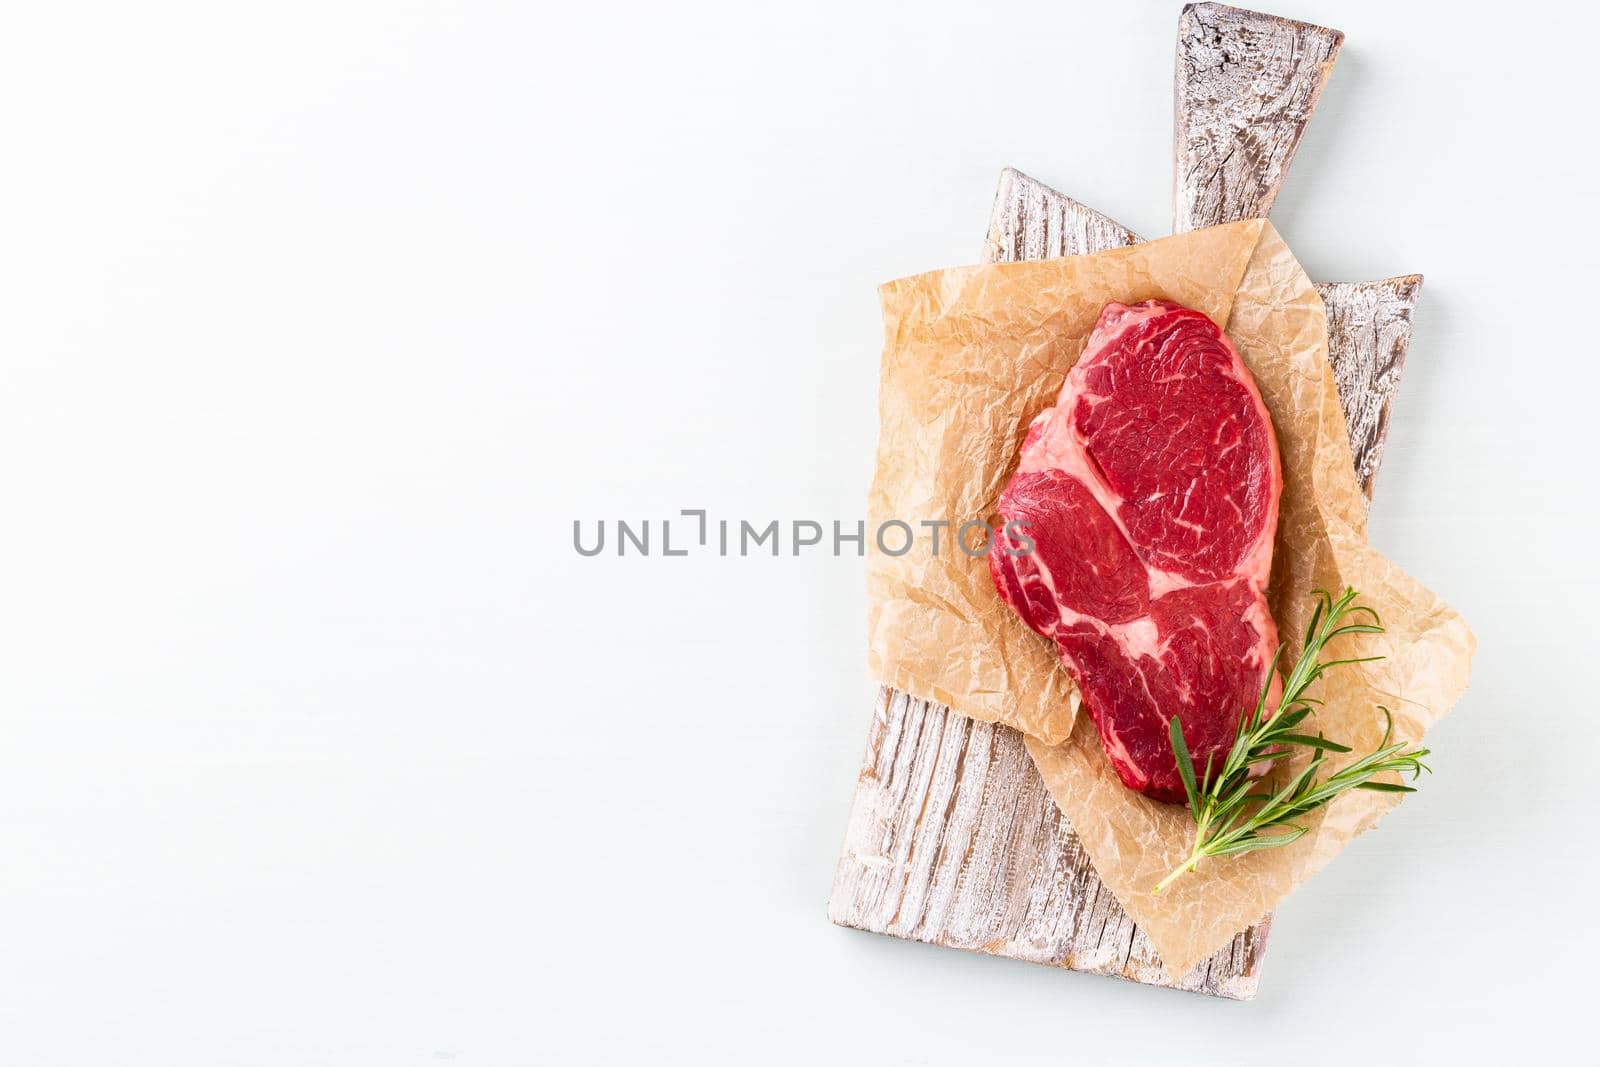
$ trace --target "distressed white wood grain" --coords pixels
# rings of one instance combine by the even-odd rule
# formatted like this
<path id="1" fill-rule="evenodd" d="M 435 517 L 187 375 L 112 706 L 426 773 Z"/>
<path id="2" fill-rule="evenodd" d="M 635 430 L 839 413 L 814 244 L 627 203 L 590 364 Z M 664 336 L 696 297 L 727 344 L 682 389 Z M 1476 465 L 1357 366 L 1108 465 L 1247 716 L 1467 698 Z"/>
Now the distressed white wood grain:
<path id="1" fill-rule="evenodd" d="M 1175 87 L 1174 233 L 1269 213 L 1342 45 L 1344 35 L 1336 30 L 1215 3 L 1186 5 L 1179 21 Z"/>
<path id="2" fill-rule="evenodd" d="M 1021 734 L 1007 727 L 970 720 L 937 705 L 886 687 L 880 689 L 830 904 L 830 917 L 838 924 L 909 939 L 1235 999 L 1253 996 L 1268 926 L 1256 926 L 1176 984 L 1167 980 L 1154 949 L 1102 884 L 1026 753 Z"/>
<path id="3" fill-rule="evenodd" d="M 1382 455 L 1412 329 L 1412 313 L 1422 285 L 1422 275 L 1412 274 L 1370 282 L 1326 283 L 1316 285 L 1327 309 L 1330 359 L 1338 383 L 1357 474 L 1369 505 Z"/>
<path id="4" fill-rule="evenodd" d="M 987 263 L 1045 259 L 1136 244 L 1142 240 L 1112 219 L 1008 166 L 1002 171 L 984 249 L 983 261 Z"/>

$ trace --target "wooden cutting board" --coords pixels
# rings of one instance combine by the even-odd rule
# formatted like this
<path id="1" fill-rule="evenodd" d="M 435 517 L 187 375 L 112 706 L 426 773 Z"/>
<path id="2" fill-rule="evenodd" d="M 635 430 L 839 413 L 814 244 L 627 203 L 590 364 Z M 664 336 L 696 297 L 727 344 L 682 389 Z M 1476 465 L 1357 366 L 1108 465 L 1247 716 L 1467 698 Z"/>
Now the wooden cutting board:
<path id="1" fill-rule="evenodd" d="M 1061 816 L 1014 729 L 969 720 L 944 707 L 883 686 L 879 691 L 828 911 L 835 923 L 868 931 L 1235 999 L 1249 999 L 1256 992 L 1270 915 L 1177 982 L 1167 979 L 1153 948 L 1098 879 L 1068 822 Z M 1201 4 L 1184 7 L 1179 23 L 1176 89 L 1175 230 L 1185 230 L 1268 213 L 1342 44 L 1338 31 L 1221 5 Z M 1422 278 L 1409 275 L 1380 281 L 1318 285 L 1329 311 L 1330 353 L 1360 479 L 1369 502 L 1409 338 L 1411 313 Z M 1009 168 L 1002 174 L 983 254 L 988 263 L 1079 254 L 1139 243 L 1137 236 L 1107 217 Z"/>

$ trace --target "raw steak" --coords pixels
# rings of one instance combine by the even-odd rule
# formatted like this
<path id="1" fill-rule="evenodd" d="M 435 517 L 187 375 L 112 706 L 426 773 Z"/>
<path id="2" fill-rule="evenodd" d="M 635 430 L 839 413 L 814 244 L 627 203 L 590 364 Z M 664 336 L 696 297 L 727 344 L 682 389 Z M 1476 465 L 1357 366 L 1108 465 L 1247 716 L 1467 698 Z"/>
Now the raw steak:
<path id="1" fill-rule="evenodd" d="M 1154 301 L 1132 306 L 1108 303 L 1056 403 L 1032 422 L 1026 434 L 1017 471 L 996 504 L 1006 526 L 988 557 L 999 594 L 1031 628 L 1054 641 L 1099 731 L 1104 749 L 1125 785 L 1165 802 L 1185 798 L 1168 737 L 1168 718 L 1178 715 L 1199 774 L 1231 746 L 1241 712 L 1254 706 L 1278 643 L 1265 597 L 1283 479 L 1275 436 L 1260 394 L 1232 344 L 1206 316 L 1173 303 Z"/>

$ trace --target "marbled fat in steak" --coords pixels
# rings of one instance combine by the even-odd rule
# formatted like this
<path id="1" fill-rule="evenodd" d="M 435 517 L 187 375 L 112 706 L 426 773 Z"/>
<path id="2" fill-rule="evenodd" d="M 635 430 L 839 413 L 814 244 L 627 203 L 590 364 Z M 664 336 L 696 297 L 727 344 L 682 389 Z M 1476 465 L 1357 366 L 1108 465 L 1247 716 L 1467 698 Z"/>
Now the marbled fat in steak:
<path id="1" fill-rule="evenodd" d="M 1013 556 L 1026 545 L 1013 531 L 999 536 L 989 562 L 1000 595 L 1032 629 L 1054 641 L 1096 725 L 1106 752 L 1125 785 L 1164 802 L 1185 799 L 1168 736 L 1168 719 L 1178 715 L 1199 773 L 1231 745 L 1241 713 L 1255 704 L 1277 645 L 1277 632 L 1265 599 L 1283 479 L 1275 436 L 1259 392 L 1231 342 L 1205 315 L 1166 301 L 1106 306 L 1080 360 L 1069 373 L 1056 405 L 1031 422 L 1016 472 L 996 505 L 1009 530 L 1022 523 L 1034 550 Z"/>

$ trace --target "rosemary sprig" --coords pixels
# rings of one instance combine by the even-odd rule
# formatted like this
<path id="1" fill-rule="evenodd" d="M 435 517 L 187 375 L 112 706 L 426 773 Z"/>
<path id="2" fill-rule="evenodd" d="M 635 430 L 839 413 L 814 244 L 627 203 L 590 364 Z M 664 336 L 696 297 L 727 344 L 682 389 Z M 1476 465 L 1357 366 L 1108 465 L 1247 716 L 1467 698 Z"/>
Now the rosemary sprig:
<path id="1" fill-rule="evenodd" d="M 1266 705 L 1277 660 L 1275 656 L 1253 712 L 1241 717 L 1235 741 L 1214 776 L 1208 759 L 1205 778 L 1198 780 L 1178 717 L 1171 717 L 1169 736 L 1197 830 L 1191 855 L 1156 886 L 1156 894 L 1208 857 L 1234 855 L 1291 844 L 1309 830 L 1295 821 L 1350 789 L 1414 793 L 1412 786 L 1373 780 L 1389 772 L 1410 772 L 1413 780 L 1429 769 L 1422 761 L 1430 750 L 1391 743 L 1392 715 L 1380 706 L 1387 723 L 1380 747 L 1320 781 L 1319 774 L 1329 753 L 1348 753 L 1352 749 L 1318 734 L 1297 732 L 1321 702 L 1304 695 L 1329 667 L 1378 660 L 1381 656 L 1326 660 L 1318 659 L 1329 642 L 1342 635 L 1384 632 L 1380 619 L 1370 608 L 1355 604 L 1356 592 L 1348 587 L 1338 599 L 1319 589 L 1318 604 L 1307 629 L 1301 656 L 1285 681 L 1276 716 L 1266 716 Z M 1315 750 L 1307 765 L 1275 791 L 1251 774 L 1252 768 L 1281 759 L 1293 746 Z"/>

